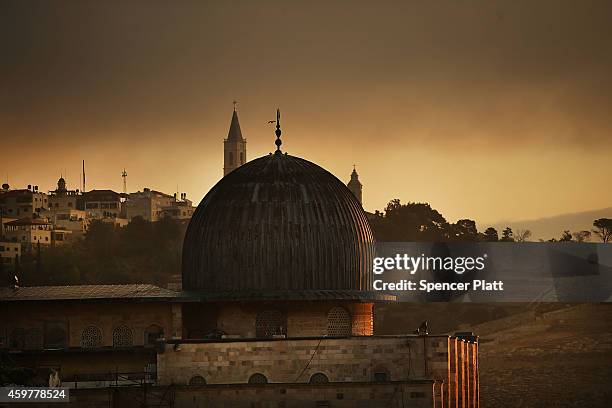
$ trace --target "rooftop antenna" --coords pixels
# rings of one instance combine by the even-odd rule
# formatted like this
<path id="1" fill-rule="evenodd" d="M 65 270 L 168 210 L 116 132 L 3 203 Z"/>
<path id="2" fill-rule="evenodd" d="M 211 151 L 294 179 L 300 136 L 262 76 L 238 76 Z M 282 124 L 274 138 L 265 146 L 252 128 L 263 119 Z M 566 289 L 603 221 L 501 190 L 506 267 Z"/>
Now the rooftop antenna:
<path id="1" fill-rule="evenodd" d="M 125 167 L 122 172 L 121 175 L 123 179 L 123 193 L 126 194 L 127 194 L 127 173 Z"/>
<path id="2" fill-rule="evenodd" d="M 85 168 L 85 160 L 83 160 L 82 163 L 82 192 L 84 193 L 86 190 L 86 185 Z"/>

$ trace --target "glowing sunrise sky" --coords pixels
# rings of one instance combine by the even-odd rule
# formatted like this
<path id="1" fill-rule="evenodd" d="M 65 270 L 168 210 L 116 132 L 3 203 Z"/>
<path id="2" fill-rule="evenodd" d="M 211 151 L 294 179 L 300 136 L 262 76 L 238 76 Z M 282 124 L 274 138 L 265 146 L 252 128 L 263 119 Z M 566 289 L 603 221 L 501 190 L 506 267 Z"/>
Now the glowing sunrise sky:
<path id="1" fill-rule="evenodd" d="M 355 163 L 364 187 L 364 207 L 369 210 L 382 209 L 390 199 L 429 202 L 452 222 L 465 217 L 477 220 L 479 228 L 501 219 L 523 219 L 612 206 L 612 1 L 406 1 L 390 2 L 266 1 L 172 2 L 166 1 L 76 2 L 0 1 L 0 175 L 16 188 L 35 183 L 43 190 L 52 189 L 63 171 L 71 188 L 78 188 L 81 159 L 86 159 L 88 188 L 122 189 L 121 171 L 126 167 L 130 192 L 147 187 L 171 193 L 178 188 L 197 203 L 222 174 L 222 139 L 227 136 L 233 100 L 237 98 L 240 121 L 250 160 L 274 150 L 273 128 L 266 123 L 282 108 L 283 150 L 323 166 L 346 182 Z"/>

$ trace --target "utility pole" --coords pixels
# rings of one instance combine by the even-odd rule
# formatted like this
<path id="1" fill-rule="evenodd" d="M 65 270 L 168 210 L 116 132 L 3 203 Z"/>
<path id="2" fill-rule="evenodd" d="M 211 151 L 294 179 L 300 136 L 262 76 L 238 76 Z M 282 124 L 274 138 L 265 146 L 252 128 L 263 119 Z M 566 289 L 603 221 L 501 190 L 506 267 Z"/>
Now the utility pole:
<path id="1" fill-rule="evenodd" d="M 86 187 L 85 170 L 85 160 L 83 160 L 82 163 L 82 181 L 83 183 L 82 188 L 82 192 L 85 193 Z"/>

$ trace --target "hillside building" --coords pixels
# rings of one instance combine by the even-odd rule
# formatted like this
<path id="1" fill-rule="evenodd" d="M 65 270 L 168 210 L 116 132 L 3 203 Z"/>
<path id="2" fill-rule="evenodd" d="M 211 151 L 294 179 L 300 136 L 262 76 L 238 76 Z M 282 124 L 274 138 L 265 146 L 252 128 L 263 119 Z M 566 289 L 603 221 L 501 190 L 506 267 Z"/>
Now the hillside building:
<path id="1" fill-rule="evenodd" d="M 5 183 L 0 191 L 0 209 L 4 217 L 17 218 L 36 218 L 44 216 L 48 206 L 48 195 L 39 191 L 37 186 L 29 185 L 27 189 L 21 189 L 11 190 L 9 185 Z"/>
<path id="2" fill-rule="evenodd" d="M 147 221 L 153 222 L 157 221 L 163 216 L 164 208 L 168 208 L 176 201 L 176 197 L 154 190 L 145 187 L 142 192 L 130 193 L 127 200 L 124 203 L 126 218 L 131 221 L 136 217 L 140 217 Z"/>
<path id="3" fill-rule="evenodd" d="M 43 218 L 32 218 L 26 217 L 5 223 L 5 228 L 4 237 L 6 241 L 17 243 L 21 244 L 23 249 L 27 250 L 40 243 L 42 245 L 50 245 L 52 242 L 52 226 L 50 222 Z"/>

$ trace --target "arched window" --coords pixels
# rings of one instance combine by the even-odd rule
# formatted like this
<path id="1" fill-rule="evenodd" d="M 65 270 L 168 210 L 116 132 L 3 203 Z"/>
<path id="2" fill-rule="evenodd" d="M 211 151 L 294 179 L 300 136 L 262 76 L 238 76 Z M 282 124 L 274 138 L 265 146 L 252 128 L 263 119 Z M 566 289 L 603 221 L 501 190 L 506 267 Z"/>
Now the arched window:
<path id="1" fill-rule="evenodd" d="M 232 166 L 234 165 L 234 157 L 233 152 L 229 152 L 229 165 Z"/>
<path id="2" fill-rule="evenodd" d="M 257 373 L 253 374 L 249 377 L 248 382 L 250 384 L 267 384 L 268 382 L 267 377 L 264 375 L 260 373 Z"/>
<path id="3" fill-rule="evenodd" d="M 319 372 L 314 374 L 310 377 L 309 383 L 312 384 L 322 384 L 327 383 L 329 382 L 329 378 L 324 374 Z"/>
<path id="4" fill-rule="evenodd" d="M 164 330 L 161 326 L 153 324 L 148 327 L 144 330 L 144 345 L 156 345 L 158 339 L 163 338 L 164 334 Z"/>
<path id="5" fill-rule="evenodd" d="M 270 338 L 276 335 L 285 334 L 285 324 L 282 312 L 275 310 L 266 310 L 257 314 L 256 319 L 256 337 L 261 338 Z"/>
<path id="6" fill-rule="evenodd" d="M 102 332 L 98 327 L 94 326 L 88 326 L 82 331 L 81 340 L 81 347 L 98 347 L 102 345 Z"/>
<path id="7" fill-rule="evenodd" d="M 133 346 L 133 334 L 131 329 L 125 325 L 117 326 L 113 331 L 113 347 L 118 347 Z"/>
<path id="8" fill-rule="evenodd" d="M 193 376 L 189 381 L 189 385 L 192 386 L 199 386 L 206 385 L 206 381 L 204 377 L 199 375 L 195 375 L 197 376 Z"/>
<path id="9" fill-rule="evenodd" d="M 328 312 L 327 321 L 327 332 L 328 336 L 347 336 L 351 335 L 352 324 L 352 320 L 350 314 L 345 308 L 341 307 L 334 307 Z"/>
<path id="10" fill-rule="evenodd" d="M 25 347 L 25 343 L 26 333 L 25 329 L 21 328 L 16 328 L 11 332 L 9 340 L 11 342 L 9 343 L 11 348 L 20 349 L 24 349 Z"/>

